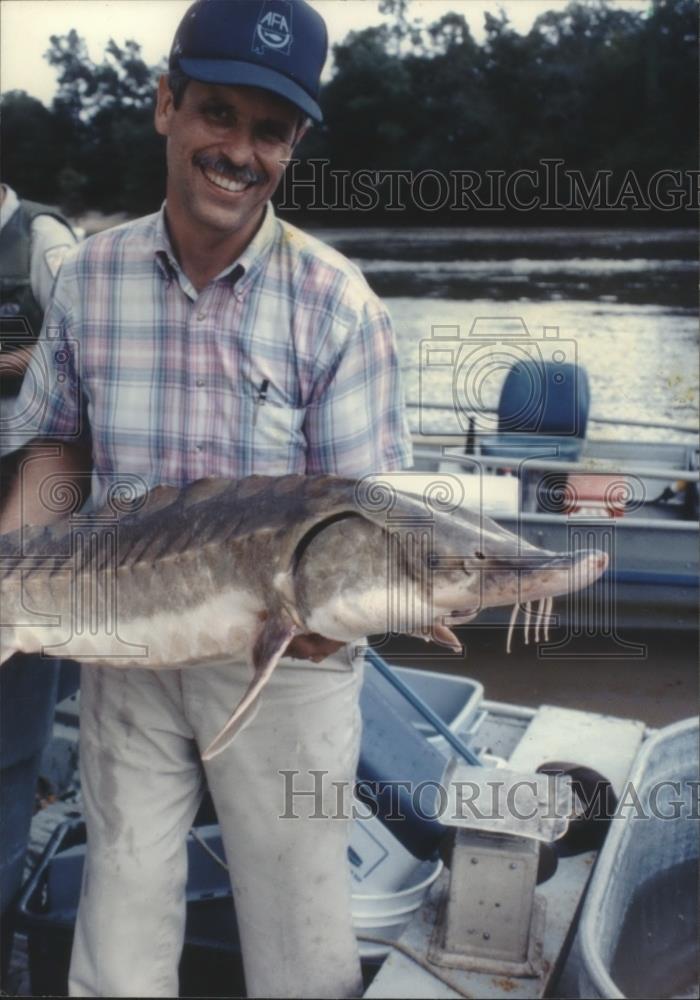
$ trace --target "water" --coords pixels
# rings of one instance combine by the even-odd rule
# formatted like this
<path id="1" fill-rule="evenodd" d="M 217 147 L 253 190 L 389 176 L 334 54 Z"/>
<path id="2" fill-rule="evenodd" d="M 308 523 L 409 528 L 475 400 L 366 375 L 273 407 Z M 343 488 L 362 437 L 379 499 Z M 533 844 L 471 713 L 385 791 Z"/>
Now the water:
<path id="1" fill-rule="evenodd" d="M 451 403 L 453 370 L 430 368 L 421 358 L 421 342 L 430 341 L 434 328 L 454 327 L 454 338 L 467 338 L 476 318 L 522 318 L 533 342 L 541 343 L 544 328 L 557 329 L 565 356 L 586 366 L 591 384 L 593 414 L 616 420 L 656 420 L 695 427 L 698 417 L 697 236 L 692 230 L 469 229 L 463 228 L 414 229 L 362 228 L 350 230 L 322 230 L 317 234 L 356 261 L 389 308 L 395 324 L 408 401 L 423 406 Z M 491 361 L 486 360 L 478 380 L 481 405 L 496 406 L 505 371 L 503 358 L 515 355 L 496 331 Z M 623 432 L 622 436 L 689 442 L 690 435 L 647 430 Z M 619 428 L 593 424 L 588 433 L 600 438 L 621 436 Z M 436 414 L 420 425 L 438 433 L 443 427 L 444 418 Z M 411 409 L 412 426 L 417 430 L 419 419 L 416 407 Z M 524 347 L 523 337 L 516 337 L 516 352 Z"/>
<path id="2" fill-rule="evenodd" d="M 698 944 L 698 858 L 693 858 L 655 875 L 637 890 L 626 914 L 609 974 L 626 997 L 698 998 L 698 963 L 700 958 Z"/>

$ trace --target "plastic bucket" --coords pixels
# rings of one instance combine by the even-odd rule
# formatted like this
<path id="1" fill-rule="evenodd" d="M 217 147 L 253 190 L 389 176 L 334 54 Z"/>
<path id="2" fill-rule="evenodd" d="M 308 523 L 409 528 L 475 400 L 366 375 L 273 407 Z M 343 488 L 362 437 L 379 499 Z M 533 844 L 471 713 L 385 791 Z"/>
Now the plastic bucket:
<path id="1" fill-rule="evenodd" d="M 354 895 L 361 896 L 399 891 L 406 885 L 421 862 L 404 847 L 392 833 L 390 822 L 386 825 L 377 818 L 371 816 L 367 818 L 356 818 L 351 827 L 348 855 Z"/>
<path id="2" fill-rule="evenodd" d="M 442 860 L 418 862 L 414 873 L 408 880 L 404 888 L 395 892 L 354 894 L 352 898 L 352 920 L 355 931 L 359 938 L 359 947 L 361 958 L 379 958 L 388 954 L 389 946 L 361 940 L 364 934 L 396 941 L 413 916 L 421 907 L 430 888 L 441 873 L 443 867 Z"/>
<path id="3" fill-rule="evenodd" d="M 380 820 L 371 817 L 366 819 L 356 819 L 351 830 L 350 852 L 351 872 L 354 883 L 352 898 L 352 915 L 353 925 L 358 936 L 365 934 L 393 940 L 397 938 L 422 904 L 431 886 L 439 876 L 443 866 L 440 860 L 420 861 L 408 852 Z M 360 955 L 364 958 L 382 958 L 388 953 L 388 947 L 360 940 Z"/>

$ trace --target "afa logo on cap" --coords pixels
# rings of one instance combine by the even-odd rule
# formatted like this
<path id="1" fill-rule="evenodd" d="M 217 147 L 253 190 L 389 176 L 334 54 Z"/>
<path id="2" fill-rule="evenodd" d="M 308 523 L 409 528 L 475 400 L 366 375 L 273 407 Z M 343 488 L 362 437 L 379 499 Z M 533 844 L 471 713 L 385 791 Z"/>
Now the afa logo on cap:
<path id="1" fill-rule="evenodd" d="M 263 55 L 272 50 L 281 54 L 289 54 L 293 40 L 292 31 L 292 13 L 290 0 L 271 0 L 271 2 L 265 3 L 259 16 L 254 31 L 252 49 L 254 53 Z"/>

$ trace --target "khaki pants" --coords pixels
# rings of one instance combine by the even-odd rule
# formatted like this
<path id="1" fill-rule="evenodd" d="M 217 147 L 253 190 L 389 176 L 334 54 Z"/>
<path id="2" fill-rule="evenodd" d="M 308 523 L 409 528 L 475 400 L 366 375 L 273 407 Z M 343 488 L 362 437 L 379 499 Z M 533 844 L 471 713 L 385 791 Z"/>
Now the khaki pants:
<path id="1" fill-rule="evenodd" d="M 248 992 L 251 997 L 354 997 L 362 993 L 359 959 L 351 922 L 351 892 L 347 856 L 349 822 L 339 817 L 336 782 L 353 782 L 361 734 L 358 701 L 361 670 L 346 648 L 320 666 L 282 660 L 263 694 L 258 712 L 224 752 L 203 766 L 199 755 L 223 725 L 250 680 L 250 669 L 240 664 L 203 666 L 177 672 L 83 667 L 81 702 L 81 776 L 88 836 L 88 849 L 70 973 L 71 996 L 168 997 L 178 996 L 177 968 L 185 934 L 186 836 L 201 800 L 205 775 L 216 807 L 233 888 Z M 293 790 L 319 788 L 309 770 L 325 770 L 323 818 L 313 818 L 320 802 L 312 796 L 296 795 L 289 810 L 289 780 L 278 772 L 296 770 Z M 299 818 L 280 818 L 286 810 Z"/>

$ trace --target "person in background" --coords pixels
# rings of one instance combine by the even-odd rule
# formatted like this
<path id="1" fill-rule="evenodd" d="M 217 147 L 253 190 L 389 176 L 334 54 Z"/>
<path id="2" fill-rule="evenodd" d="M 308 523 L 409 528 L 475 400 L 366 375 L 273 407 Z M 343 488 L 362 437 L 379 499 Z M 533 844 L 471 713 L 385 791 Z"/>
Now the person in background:
<path id="1" fill-rule="evenodd" d="M 31 354 L 31 347 L 39 336 L 45 311 L 48 306 L 56 277 L 65 256 L 77 242 L 76 236 L 68 221 L 54 208 L 18 197 L 15 191 L 6 184 L 0 184 L 0 393 L 4 399 L 18 391 Z"/>
<path id="2" fill-rule="evenodd" d="M 36 656 L 15 655 L 0 670 L 0 909 L 2 917 L 2 982 L 6 976 L 14 929 L 11 911 L 20 887 L 42 753 L 50 734 L 58 691 L 64 697 L 77 687 L 77 674 L 71 679 L 70 665 Z M 41 326 L 62 261 L 78 241 L 68 221 L 53 208 L 32 201 L 20 200 L 12 188 L 4 184 L 0 185 L 0 446 L 9 451 L 12 434 L 12 409 Z M 17 464 L 11 456 L 2 463 L 0 490 L 7 492 Z"/>
<path id="3" fill-rule="evenodd" d="M 167 198 L 161 211 L 91 238 L 65 263 L 47 319 L 62 347 L 42 355 L 62 358 L 48 374 L 35 438 L 61 442 L 60 456 L 33 463 L 0 512 L 5 525 L 51 520 L 36 489 L 45 475 L 61 473 L 69 482 L 84 485 L 91 472 L 92 503 L 101 507 L 118 477 L 139 477 L 144 489 L 165 483 L 181 487 L 201 477 L 330 473 L 356 477 L 410 466 L 411 450 L 393 329 L 386 309 L 351 262 L 318 240 L 276 218 L 270 200 L 310 120 L 321 121 L 318 93 L 328 45 L 324 20 L 305 0 L 197 0 L 182 19 L 171 49 L 168 75 L 160 79 L 154 124 L 166 140 Z M 204 763 L 200 754 L 222 727 L 248 685 L 245 663 L 203 664 L 185 671 L 83 667 L 81 695 L 81 784 L 89 842 L 70 973 L 72 996 L 166 997 L 178 995 L 177 968 L 185 931 L 186 839 L 207 782 L 214 801 L 232 881 L 248 996 L 349 997 L 362 993 L 360 962 L 351 920 L 351 887 L 347 855 L 350 819 L 338 816 L 337 788 L 353 785 L 359 749 L 361 664 L 350 649 L 319 635 L 297 636 L 288 647 L 248 724 L 222 754 Z M 297 773 L 299 790 L 313 788 L 313 772 L 325 774 L 321 817 L 315 794 L 295 799 L 296 818 L 285 818 L 284 771 Z"/>

